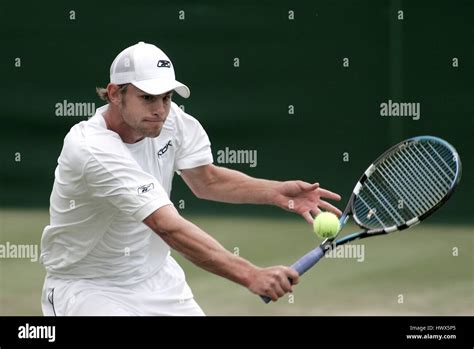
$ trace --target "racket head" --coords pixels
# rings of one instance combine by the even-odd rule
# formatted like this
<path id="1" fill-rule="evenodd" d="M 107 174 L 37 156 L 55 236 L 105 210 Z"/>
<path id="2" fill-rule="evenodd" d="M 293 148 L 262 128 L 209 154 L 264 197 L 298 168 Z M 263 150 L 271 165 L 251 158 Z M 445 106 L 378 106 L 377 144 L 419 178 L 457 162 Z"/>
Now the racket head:
<path id="1" fill-rule="evenodd" d="M 393 146 L 376 159 L 368 168 L 360 178 L 354 189 L 344 216 L 352 215 L 357 224 L 371 234 L 387 233 L 403 230 L 415 225 L 430 215 L 446 202 L 454 191 L 461 178 L 462 167 L 460 158 L 455 148 L 443 139 L 431 136 L 421 136 L 408 139 Z"/>

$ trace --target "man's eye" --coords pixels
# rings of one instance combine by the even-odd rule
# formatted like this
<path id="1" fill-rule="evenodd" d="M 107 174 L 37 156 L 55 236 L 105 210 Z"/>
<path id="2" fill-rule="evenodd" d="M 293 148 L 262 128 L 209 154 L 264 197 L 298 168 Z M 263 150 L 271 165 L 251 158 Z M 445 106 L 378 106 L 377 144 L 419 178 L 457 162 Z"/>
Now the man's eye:
<path id="1" fill-rule="evenodd" d="M 142 98 L 146 101 L 152 101 L 154 97 L 154 96 L 147 95 L 143 95 Z"/>

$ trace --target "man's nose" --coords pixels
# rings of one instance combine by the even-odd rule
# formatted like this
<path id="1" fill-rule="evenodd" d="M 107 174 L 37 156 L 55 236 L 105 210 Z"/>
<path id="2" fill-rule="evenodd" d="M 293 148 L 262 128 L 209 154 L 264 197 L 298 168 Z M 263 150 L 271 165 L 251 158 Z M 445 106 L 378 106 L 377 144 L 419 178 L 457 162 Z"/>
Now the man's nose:
<path id="1" fill-rule="evenodd" d="M 163 117 L 165 113 L 165 107 L 164 102 L 160 99 L 153 103 L 153 115 L 155 115 L 159 117 Z"/>

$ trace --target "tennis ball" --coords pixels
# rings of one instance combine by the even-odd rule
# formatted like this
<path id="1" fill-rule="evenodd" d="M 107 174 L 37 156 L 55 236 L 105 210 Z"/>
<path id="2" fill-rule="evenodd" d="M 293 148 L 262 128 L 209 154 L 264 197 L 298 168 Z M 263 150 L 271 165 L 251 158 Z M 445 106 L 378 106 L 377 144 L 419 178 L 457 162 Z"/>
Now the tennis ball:
<path id="1" fill-rule="evenodd" d="M 315 219 L 313 223 L 313 229 L 316 235 L 322 238 L 331 238 L 335 236 L 338 232 L 340 227 L 339 219 L 335 214 L 328 212 L 321 212 Z"/>

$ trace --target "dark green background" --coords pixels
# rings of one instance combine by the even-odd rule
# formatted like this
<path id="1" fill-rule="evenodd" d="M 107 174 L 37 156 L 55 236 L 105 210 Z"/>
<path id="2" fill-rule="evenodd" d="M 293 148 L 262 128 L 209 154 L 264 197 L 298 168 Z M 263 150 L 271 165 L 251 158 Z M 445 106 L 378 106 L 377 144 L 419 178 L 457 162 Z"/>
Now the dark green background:
<path id="1" fill-rule="evenodd" d="M 47 207 L 57 158 L 65 135 L 71 126 L 85 118 L 55 115 L 55 104 L 64 101 L 101 103 L 95 94 L 95 87 L 107 85 L 110 63 L 122 49 L 139 41 L 154 43 L 165 51 L 173 61 L 178 78 L 192 89 L 191 99 L 174 98 L 178 104 L 184 104 L 187 112 L 199 119 L 209 134 L 215 158 L 219 149 L 258 149 L 258 166 L 230 165 L 251 175 L 265 178 L 316 181 L 348 198 L 354 184 L 369 163 L 389 146 L 411 136 L 429 134 L 445 138 L 458 149 L 464 164 L 463 180 L 458 191 L 436 220 L 472 221 L 472 200 L 474 189 L 472 178 L 473 122 L 473 73 L 474 3 L 470 1 L 235 1 L 228 3 L 213 1 L 177 1 L 83 2 L 12 2 L 0 4 L 1 46 L 1 192 L 0 205 L 4 207 Z M 286 215 L 282 211 L 272 208 L 227 205 L 200 201 L 176 178 L 172 197 L 174 201 L 185 199 L 187 212 L 266 214 Z M 400 102 L 421 102 L 421 119 L 380 117 L 379 105 L 389 99 Z M 342 152 L 350 152 L 350 162 L 342 162 Z M 341 61 L 345 57 L 350 58 L 350 68 L 344 68 Z M 453 56 L 459 58 L 459 68 L 453 68 L 451 64 Z M 21 57 L 22 68 L 14 68 L 15 57 Z M 233 57 L 240 57 L 240 68 L 233 68 Z M 178 10 L 185 10 L 185 22 L 178 19 Z M 288 10 L 295 10 L 295 20 L 288 21 Z M 397 20 L 398 9 L 404 10 L 404 21 Z M 76 21 L 69 20 L 69 10 L 76 11 Z M 295 115 L 288 115 L 289 104 L 295 106 Z M 21 153 L 22 162 L 14 162 L 16 151 Z"/>

